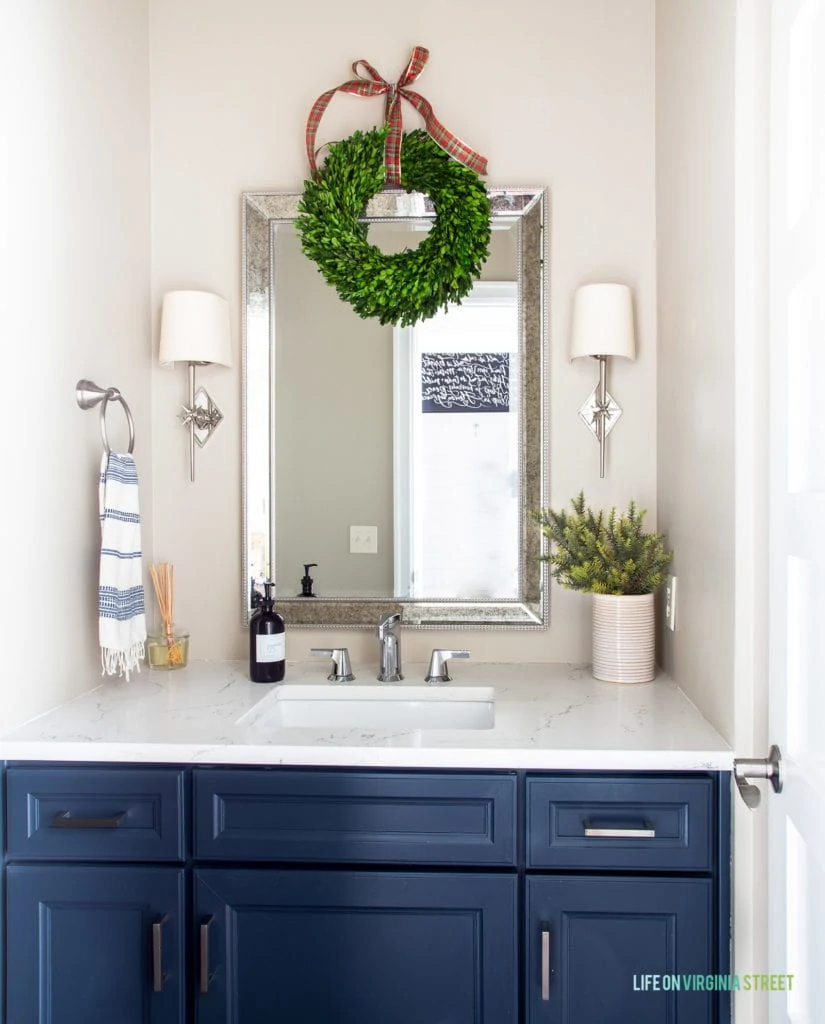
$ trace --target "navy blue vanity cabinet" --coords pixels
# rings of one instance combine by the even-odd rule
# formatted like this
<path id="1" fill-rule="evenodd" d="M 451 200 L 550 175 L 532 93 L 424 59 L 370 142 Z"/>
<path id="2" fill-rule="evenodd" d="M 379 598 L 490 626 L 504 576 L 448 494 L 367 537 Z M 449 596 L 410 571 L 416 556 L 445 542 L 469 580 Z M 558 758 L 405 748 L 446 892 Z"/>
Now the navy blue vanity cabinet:
<path id="1" fill-rule="evenodd" d="M 526 880 L 527 913 L 525 958 L 528 981 L 528 1021 L 532 1024 L 657 1024 L 683 1020 L 695 1024 L 714 1022 L 712 993 L 701 991 L 646 990 L 645 979 L 653 976 L 713 974 L 712 892 L 709 878 L 650 878 L 599 876 L 530 876 Z"/>
<path id="2" fill-rule="evenodd" d="M 281 1024 L 518 1024 L 518 981 L 517 774 L 278 769 L 195 769 L 193 789 L 195 816 L 195 921 L 198 944 L 197 1024 L 276 1021 Z"/>
<path id="3" fill-rule="evenodd" d="M 730 776 L 723 772 L 666 773 L 379 770 L 341 768 L 11 764 L 5 765 L 5 888 L 5 998 L 3 1024 L 483 1024 L 730 1024 L 729 993 L 703 990 L 683 980 L 730 973 Z"/>
<path id="4" fill-rule="evenodd" d="M 185 941 L 188 914 L 185 860 L 185 775 L 184 770 L 102 766 L 9 766 L 6 775 L 6 1004 L 6 1024 L 186 1024 L 188 995 Z"/>
<path id="5" fill-rule="evenodd" d="M 199 942 L 197 1024 L 276 1021 L 280 1024 L 391 1024 L 517 1024 L 517 880 L 515 874 L 397 872 L 324 870 L 230 869 L 198 869 L 195 874 L 195 908 Z"/>
<path id="6" fill-rule="evenodd" d="M 707 976 L 729 973 L 727 928 L 728 808 L 722 779 L 714 776 L 577 774 L 526 777 L 526 854 L 524 968 L 527 1024 L 668 1024 L 679 1020 L 697 1024 L 719 1024 L 730 1019 L 728 994 L 698 988 Z"/>
<path id="7" fill-rule="evenodd" d="M 7 870 L 7 1024 L 42 1023 L 54 1024 L 185 1024 L 184 871 L 170 867 L 34 865 L 10 865 Z"/>
<path id="8" fill-rule="evenodd" d="M 435 866 L 516 867 L 516 828 L 517 778 L 515 773 L 418 772 L 279 769 L 195 769 L 193 785 L 195 822 L 195 858 L 199 861 L 420 865 Z"/>

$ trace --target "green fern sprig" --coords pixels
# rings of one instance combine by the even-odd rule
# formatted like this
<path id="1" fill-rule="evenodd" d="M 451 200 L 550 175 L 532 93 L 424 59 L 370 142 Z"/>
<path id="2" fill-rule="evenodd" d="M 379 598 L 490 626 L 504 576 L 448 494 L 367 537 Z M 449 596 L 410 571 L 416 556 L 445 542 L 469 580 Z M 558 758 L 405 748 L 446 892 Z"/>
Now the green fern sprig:
<path id="1" fill-rule="evenodd" d="M 627 511 L 620 515 L 616 509 L 595 512 L 586 505 L 584 492 L 571 500 L 573 512 L 544 509 L 531 511 L 530 515 L 551 542 L 551 552 L 540 557 L 550 564 L 552 577 L 566 588 L 593 593 L 619 595 L 640 595 L 654 592 L 665 583 L 666 570 L 674 555 L 666 549 L 662 534 L 645 532 L 643 525 L 646 510 L 639 510 L 632 500 Z"/>

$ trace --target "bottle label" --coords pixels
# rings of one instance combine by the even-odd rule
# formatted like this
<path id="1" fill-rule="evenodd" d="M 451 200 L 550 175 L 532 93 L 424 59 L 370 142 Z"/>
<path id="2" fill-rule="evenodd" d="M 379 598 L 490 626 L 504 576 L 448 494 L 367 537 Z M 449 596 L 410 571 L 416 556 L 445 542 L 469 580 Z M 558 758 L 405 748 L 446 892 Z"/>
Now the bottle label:
<path id="1" fill-rule="evenodd" d="M 281 661 L 285 659 L 285 633 L 279 634 L 258 634 L 256 638 L 256 658 L 259 663 L 268 663 Z"/>

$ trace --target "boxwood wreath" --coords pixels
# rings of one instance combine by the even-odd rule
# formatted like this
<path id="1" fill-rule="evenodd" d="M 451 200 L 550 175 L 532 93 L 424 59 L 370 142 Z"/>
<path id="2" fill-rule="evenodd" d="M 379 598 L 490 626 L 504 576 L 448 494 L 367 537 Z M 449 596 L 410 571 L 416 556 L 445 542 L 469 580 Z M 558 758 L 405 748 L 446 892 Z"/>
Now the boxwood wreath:
<path id="1" fill-rule="evenodd" d="M 430 231 L 416 248 L 388 255 L 368 240 L 368 225 L 360 220 L 371 197 L 383 189 L 385 182 L 384 149 L 387 128 L 359 132 L 333 145 L 326 160 L 313 179 L 306 181 L 296 223 L 304 253 L 315 262 L 324 277 L 362 318 L 377 318 L 381 324 L 408 326 L 429 317 L 468 294 L 490 252 L 490 205 L 485 186 L 476 172 L 454 160 L 421 129 L 403 135 L 401 185 L 408 192 L 426 192 L 434 204 L 436 216 Z"/>

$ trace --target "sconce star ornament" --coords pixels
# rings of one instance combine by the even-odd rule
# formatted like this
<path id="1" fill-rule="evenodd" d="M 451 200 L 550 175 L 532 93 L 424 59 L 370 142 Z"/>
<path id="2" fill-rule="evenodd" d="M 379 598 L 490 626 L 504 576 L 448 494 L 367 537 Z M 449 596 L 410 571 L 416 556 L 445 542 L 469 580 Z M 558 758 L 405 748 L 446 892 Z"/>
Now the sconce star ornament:
<path id="1" fill-rule="evenodd" d="M 604 403 L 600 400 L 598 383 L 578 411 L 580 417 L 596 439 L 600 440 L 602 428 L 600 424 L 604 423 L 604 437 L 607 437 L 622 415 L 622 409 L 609 393 L 606 393 Z"/>
<path id="2" fill-rule="evenodd" d="M 182 424 L 186 426 L 193 425 L 195 440 L 199 447 L 203 448 L 211 435 L 223 419 L 223 414 L 203 387 L 199 387 L 195 394 L 192 407 L 182 406 L 179 418 Z"/>

